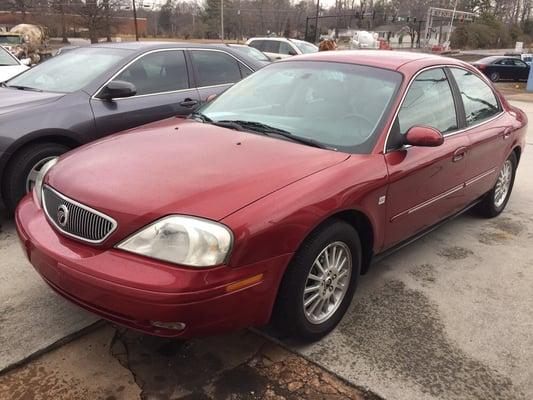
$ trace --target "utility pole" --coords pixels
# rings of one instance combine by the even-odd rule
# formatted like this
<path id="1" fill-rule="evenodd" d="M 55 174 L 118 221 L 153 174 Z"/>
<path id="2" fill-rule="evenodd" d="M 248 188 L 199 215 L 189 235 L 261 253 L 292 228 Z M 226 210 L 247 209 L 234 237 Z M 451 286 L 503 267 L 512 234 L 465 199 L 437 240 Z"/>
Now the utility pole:
<path id="1" fill-rule="evenodd" d="M 318 30 L 319 12 L 320 7 L 319 4 L 319 0 L 317 0 L 316 15 L 315 32 L 315 37 L 314 39 L 315 43 L 318 42 L 319 33 Z"/>
<path id="2" fill-rule="evenodd" d="M 339 0 L 336 0 L 336 16 L 335 27 L 335 31 L 334 38 L 337 39 L 338 39 L 339 21 Z"/>
<path id="3" fill-rule="evenodd" d="M 139 41 L 138 29 L 137 20 L 137 16 L 135 0 L 132 0 L 133 15 L 134 21 L 135 37 L 136 41 Z"/>
<path id="4" fill-rule="evenodd" d="M 221 0 L 221 7 L 220 5 L 221 11 L 221 39 L 223 43 L 224 41 L 224 0 Z"/>
<path id="5" fill-rule="evenodd" d="M 448 33 L 447 38 L 447 42 L 449 47 L 450 38 L 451 36 L 451 32 L 456 11 L 458 0 L 455 0 L 454 8 L 453 11 L 452 16 Z"/>

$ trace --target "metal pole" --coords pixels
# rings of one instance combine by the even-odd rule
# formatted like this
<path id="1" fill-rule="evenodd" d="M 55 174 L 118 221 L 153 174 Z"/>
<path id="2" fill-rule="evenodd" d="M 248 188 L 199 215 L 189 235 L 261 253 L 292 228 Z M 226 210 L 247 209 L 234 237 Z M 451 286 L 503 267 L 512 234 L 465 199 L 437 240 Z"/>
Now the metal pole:
<path id="1" fill-rule="evenodd" d="M 449 45 L 450 40 L 451 32 L 453 24 L 454 17 L 455 17 L 458 0 L 456 0 L 455 3 L 453 11 L 452 16 L 448 33 L 447 37 L 447 41 Z"/>
<path id="2" fill-rule="evenodd" d="M 318 36 L 319 36 L 318 32 L 319 10 L 320 6 L 319 5 L 319 0 L 317 0 L 316 15 L 315 32 L 315 39 L 314 37 L 315 44 L 318 40 Z"/>
<path id="3" fill-rule="evenodd" d="M 223 43 L 224 41 L 224 0 L 221 0 L 221 39 Z"/>
<path id="4" fill-rule="evenodd" d="M 310 39 L 308 37 L 308 27 L 309 17 L 306 17 L 306 21 L 305 34 L 305 40 L 306 40 Z"/>
<path id="5" fill-rule="evenodd" d="M 335 36 L 334 34 L 335 39 L 338 39 L 339 21 L 339 0 L 336 0 L 336 13 L 335 30 Z"/>
<path id="6" fill-rule="evenodd" d="M 133 15 L 134 21 L 135 37 L 136 41 L 139 41 L 138 28 L 137 22 L 137 18 L 136 5 L 135 0 L 132 0 Z"/>

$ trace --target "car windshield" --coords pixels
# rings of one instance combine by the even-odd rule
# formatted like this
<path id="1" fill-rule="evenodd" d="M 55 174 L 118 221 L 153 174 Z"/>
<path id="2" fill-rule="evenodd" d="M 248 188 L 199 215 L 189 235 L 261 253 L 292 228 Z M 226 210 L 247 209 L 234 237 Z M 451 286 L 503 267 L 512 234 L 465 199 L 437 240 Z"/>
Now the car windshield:
<path id="1" fill-rule="evenodd" d="M 205 121 L 213 123 L 235 123 L 254 132 L 256 128 L 263 133 L 272 133 L 276 130 L 281 130 L 295 137 L 314 142 L 326 147 L 354 153 L 369 153 L 372 149 L 397 91 L 402 80 L 402 75 L 394 71 L 367 66 L 342 63 L 306 61 L 291 61 L 271 64 L 238 83 L 201 109 Z"/>
<path id="2" fill-rule="evenodd" d="M 318 47 L 310 43 L 304 41 L 298 40 L 291 40 L 293 44 L 297 46 L 300 51 L 304 54 L 308 54 L 318 52 Z"/>
<path id="3" fill-rule="evenodd" d="M 87 47 L 73 50 L 59 57 L 52 58 L 28 70 L 22 74 L 8 81 L 6 85 L 20 88 L 24 88 L 42 91 L 68 93 L 74 92 L 83 88 L 108 69 L 129 55 L 130 51 L 122 49 L 108 48 Z"/>
<path id="4" fill-rule="evenodd" d="M 19 44 L 23 41 L 21 41 L 21 37 L 17 35 L 0 35 L 0 44 L 3 45 L 14 45 Z"/>
<path id="5" fill-rule="evenodd" d="M 17 61 L 9 52 L 4 49 L 0 47 L 0 66 L 15 66 L 20 64 Z"/>
<path id="6" fill-rule="evenodd" d="M 236 46 L 230 46 L 232 47 L 238 51 L 239 51 L 260 61 L 269 61 L 269 59 L 265 54 L 258 50 L 252 47 L 244 45 L 240 45 Z"/>

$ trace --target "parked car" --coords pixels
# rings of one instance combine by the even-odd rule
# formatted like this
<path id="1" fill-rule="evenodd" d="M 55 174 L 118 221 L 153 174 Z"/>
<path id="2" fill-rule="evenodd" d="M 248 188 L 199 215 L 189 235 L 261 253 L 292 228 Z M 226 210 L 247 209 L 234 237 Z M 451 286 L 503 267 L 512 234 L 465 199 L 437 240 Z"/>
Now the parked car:
<path id="1" fill-rule="evenodd" d="M 261 64 L 266 65 L 271 62 L 270 58 L 264 53 L 257 49 L 243 44 L 215 44 L 218 46 L 226 47 L 230 47 L 234 49 L 258 60 Z"/>
<path id="2" fill-rule="evenodd" d="M 22 62 L 1 46 L 0 47 L 0 82 L 4 82 L 14 76 L 19 74 L 29 68 L 29 67 Z"/>
<path id="3" fill-rule="evenodd" d="M 95 142 L 48 162 L 37 175 L 34 191 L 19 204 L 16 214 L 17 230 L 30 262 L 53 289 L 74 303 L 117 323 L 154 335 L 189 337 L 267 323 L 272 318 L 286 333 L 305 340 L 317 340 L 334 328 L 348 308 L 361 273 L 367 270 L 372 259 L 382 257 L 473 206 L 485 217 L 496 217 L 506 207 L 525 140 L 527 118 L 521 110 L 509 104 L 474 67 L 460 61 L 415 53 L 363 51 L 345 51 L 302 56 L 273 63 L 232 87 L 187 119 L 167 119 Z"/>
<path id="4" fill-rule="evenodd" d="M 502 80 L 512 80 L 514 81 L 527 80 L 529 73 L 529 65 L 520 59 L 515 57 L 510 57 L 492 56 L 483 58 L 473 63 L 472 64 L 487 76 L 494 82 Z"/>
<path id="5" fill-rule="evenodd" d="M 171 116 L 189 114 L 211 95 L 220 93 L 264 64 L 233 49 L 194 44 L 134 42 L 125 43 L 102 44 L 74 49 L 58 57 L 53 58 L 8 81 L 0 90 L 0 123 L 3 128 L 0 132 L 0 181 L 4 201 L 9 209 L 13 210 L 20 199 L 34 184 L 36 175 L 46 161 L 79 145 L 109 134 Z"/>
<path id="6" fill-rule="evenodd" d="M 273 61 L 297 55 L 308 54 L 318 52 L 318 47 L 311 43 L 302 40 L 276 37 L 254 37 L 256 38 L 251 38 L 245 43 L 249 46 L 258 49 L 264 53 Z"/>

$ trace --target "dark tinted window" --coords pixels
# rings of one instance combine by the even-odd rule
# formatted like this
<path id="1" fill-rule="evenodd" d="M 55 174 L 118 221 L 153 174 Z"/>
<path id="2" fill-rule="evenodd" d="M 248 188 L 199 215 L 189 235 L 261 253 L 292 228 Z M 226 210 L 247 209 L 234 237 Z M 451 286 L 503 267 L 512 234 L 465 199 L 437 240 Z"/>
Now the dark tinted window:
<path id="1" fill-rule="evenodd" d="M 225 53 L 216 51 L 193 51 L 191 52 L 198 74 L 198 86 L 200 87 L 239 82 L 241 78 L 241 74 L 239 66 L 236 60 L 232 57 Z"/>
<path id="2" fill-rule="evenodd" d="M 514 60 L 513 61 L 515 66 L 522 67 L 524 68 L 527 67 L 527 64 L 521 60 L 516 59 Z"/>
<path id="3" fill-rule="evenodd" d="M 426 71 L 419 74 L 412 83 L 402 104 L 398 117 L 399 130 L 401 134 L 405 134 L 410 128 L 416 125 L 423 125 L 432 127 L 438 130 L 444 134 L 457 129 L 457 121 L 454 102 L 452 92 L 449 83 L 443 70 L 439 68 Z"/>
<path id="4" fill-rule="evenodd" d="M 265 41 L 263 40 L 255 40 L 251 42 L 250 42 L 249 46 L 257 49 L 263 51 Z"/>
<path id="5" fill-rule="evenodd" d="M 493 116 L 500 112 L 499 104 L 491 88 L 480 78 L 470 71 L 456 68 L 452 68 L 451 70 L 460 90 L 465 109 L 467 126 L 470 126 Z"/>
<path id="6" fill-rule="evenodd" d="M 185 89 L 189 88 L 189 84 L 185 59 L 183 51 L 164 51 L 147 54 L 133 63 L 114 79 L 131 82 L 137 89 L 137 95 L 151 94 L 171 91 Z"/>
<path id="7" fill-rule="evenodd" d="M 10 55 L 7 51 L 2 48 L 0 48 L 0 66 L 15 66 L 20 64 L 15 60 L 15 58 L 14 57 Z"/>
<path id="8" fill-rule="evenodd" d="M 280 41 L 268 40 L 266 40 L 263 48 L 262 51 L 266 52 L 275 53 L 279 53 L 280 49 Z"/>
<path id="9" fill-rule="evenodd" d="M 241 74 L 242 78 L 244 78 L 248 76 L 254 72 L 250 70 L 250 69 L 243 64 L 241 63 L 239 63 L 240 71 L 241 69 Z"/>

